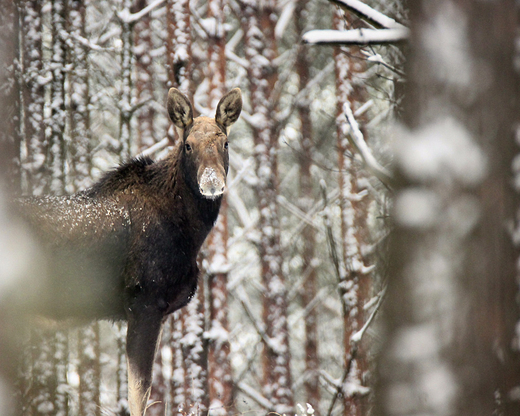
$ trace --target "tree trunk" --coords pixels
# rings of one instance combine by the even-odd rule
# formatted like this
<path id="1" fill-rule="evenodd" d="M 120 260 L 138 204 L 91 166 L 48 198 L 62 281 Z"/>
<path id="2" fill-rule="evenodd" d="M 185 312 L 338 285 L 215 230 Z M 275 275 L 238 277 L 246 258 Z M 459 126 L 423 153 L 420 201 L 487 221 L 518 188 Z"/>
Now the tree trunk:
<path id="1" fill-rule="evenodd" d="M 313 179 L 311 173 L 312 162 L 313 158 L 312 154 L 314 146 L 313 139 L 313 131 L 309 104 L 305 101 L 297 104 L 298 117 L 300 121 L 299 166 L 299 179 L 300 197 L 299 206 L 303 213 L 309 212 L 312 208 L 316 199 L 313 189 Z M 318 325 L 318 308 L 311 308 L 305 316 L 305 373 L 304 383 L 307 403 L 311 404 L 317 410 L 321 397 L 319 387 Z M 302 255 L 303 265 L 301 273 L 305 280 L 302 288 L 301 299 L 304 308 L 312 302 L 317 292 L 317 275 L 315 267 L 315 251 L 316 240 L 315 231 L 312 226 L 306 225 L 302 232 Z M 295 66 L 299 79 L 299 91 L 304 90 L 309 82 L 309 68 L 311 64 L 307 56 L 307 47 L 300 45 L 296 60 Z M 296 26 L 296 33 L 301 36 L 306 29 L 306 23 L 308 19 L 308 0 L 299 0 L 294 11 L 294 19 Z"/>
<path id="2" fill-rule="evenodd" d="M 155 111 L 152 103 L 154 96 L 154 81 L 153 60 L 152 54 L 154 47 L 152 39 L 151 16 L 148 14 L 140 19 L 135 26 L 135 33 L 136 77 L 136 93 L 137 103 L 142 107 L 137 111 L 136 145 L 139 152 L 155 144 L 156 140 L 154 136 L 154 125 Z M 146 7 L 146 1 L 141 0 L 136 8 L 135 13 Z"/>
<path id="3" fill-rule="evenodd" d="M 19 149 L 26 167 L 23 171 L 24 182 L 23 191 L 29 194 L 42 194 L 45 178 L 50 175 L 49 168 L 46 164 L 47 150 L 48 145 L 45 136 L 45 130 L 42 120 L 44 116 L 44 88 L 37 78 L 43 75 L 42 22 L 41 2 L 36 0 L 25 0 L 20 2 L 20 13 L 22 28 L 20 36 L 22 44 L 21 64 L 19 78 L 23 80 L 21 88 L 22 92 L 21 100 L 23 109 L 18 120 L 23 144 Z"/>
<path id="4" fill-rule="evenodd" d="M 512 235 L 518 203 L 511 173 L 514 158 L 518 151 L 515 141 L 519 115 L 519 74 L 515 63 L 518 7 L 513 0 L 490 2 L 466 2 L 453 0 L 440 2 L 409 2 L 412 34 L 408 60 L 408 76 L 403 115 L 403 127 L 398 131 L 399 141 L 395 158 L 395 173 L 399 181 L 394 204 L 395 230 L 392 235 L 389 286 L 385 318 L 386 342 L 379 361 L 380 375 L 377 414 L 506 415 L 520 414 L 520 402 L 517 395 L 520 372 L 516 327 L 518 320 L 518 250 L 513 246 Z"/>
<path id="5" fill-rule="evenodd" d="M 49 146 L 47 147 L 48 165 L 52 170 L 51 174 L 52 178 L 50 188 L 50 192 L 56 195 L 61 195 L 65 192 L 66 137 L 65 81 L 66 73 L 66 59 L 67 49 L 65 41 L 63 37 L 66 30 L 66 23 L 68 10 L 66 0 L 51 0 L 51 10 L 52 56 L 49 70 L 51 74 L 52 78 L 50 85 L 50 100 L 49 104 L 51 113 L 48 121 L 48 125 L 50 129 Z"/>
<path id="6" fill-rule="evenodd" d="M 134 24 L 121 19 L 121 39 L 122 43 L 121 50 L 121 84 L 119 105 L 120 119 L 119 133 L 120 153 L 120 158 L 123 162 L 131 158 L 132 152 L 131 146 L 132 144 L 132 122 L 134 100 L 133 89 L 133 67 L 135 59 L 133 51 L 133 45 L 134 37 L 133 30 Z M 132 4 L 132 0 L 122 0 L 122 10 L 125 16 L 131 14 Z"/>
<path id="7" fill-rule="evenodd" d="M 0 49 L 2 53 L 0 61 L 4 68 L 11 68 L 0 71 L 0 84 L 2 88 L 0 97 L 5 114 L 0 120 L 0 176 L 5 182 L 7 190 L 18 193 L 21 188 L 20 146 L 22 141 L 22 134 L 19 127 L 20 120 L 23 115 L 21 111 L 22 105 L 21 95 L 23 74 L 20 66 L 11 65 L 24 51 L 18 36 L 22 22 L 24 4 L 10 0 L 1 0 L 2 13 L 0 13 Z"/>
<path id="8" fill-rule="evenodd" d="M 228 306 L 229 302 L 227 287 L 228 276 L 227 249 L 228 237 L 227 208 L 226 196 L 224 197 L 217 222 L 207 240 L 207 269 L 209 314 L 208 345 L 208 372 L 209 406 L 211 414 L 217 416 L 224 416 L 234 413 L 234 405 L 232 371 L 229 357 L 230 351 L 228 315 Z M 209 0 L 208 5 L 207 19 L 213 19 L 215 31 L 208 36 L 208 65 L 205 78 L 209 80 L 208 100 L 208 108 L 214 109 L 225 92 L 226 88 L 226 59 L 225 55 L 226 39 L 226 32 L 224 27 L 226 0 Z"/>
<path id="9" fill-rule="evenodd" d="M 78 372 L 80 380 L 79 389 L 79 395 L 78 414 L 81 416 L 86 415 L 101 416 L 100 395 L 100 387 L 101 371 L 99 359 L 101 354 L 100 347 L 99 323 L 93 323 L 85 328 L 81 328 L 78 332 L 78 349 L 79 361 Z"/>
<path id="10" fill-rule="evenodd" d="M 260 241 L 258 245 L 263 283 L 262 309 L 265 332 L 263 339 L 263 385 L 264 395 L 276 406 L 272 410 L 281 413 L 292 411 L 293 399 L 287 314 L 287 292 L 282 267 L 283 261 L 280 244 L 280 224 L 277 206 L 278 184 L 277 162 L 278 140 L 278 125 L 275 119 L 280 91 L 277 86 L 278 72 L 272 61 L 278 56 L 274 32 L 275 1 L 265 1 L 260 4 L 248 2 L 241 2 L 246 57 L 249 61 L 248 73 L 252 114 L 257 118 L 252 128 L 255 147 L 255 171 L 258 181 L 256 192 L 258 200 Z"/>
<path id="11" fill-rule="evenodd" d="M 360 47 L 352 46 L 347 49 L 338 48 L 334 49 L 335 63 L 337 106 L 336 123 L 337 131 L 341 224 L 342 269 L 339 290 L 343 304 L 344 336 L 344 368 L 347 373 L 343 374 L 343 382 L 342 391 L 345 416 L 363 416 L 368 409 L 365 395 L 364 380 L 368 367 L 365 349 L 357 347 L 355 354 L 351 340 L 352 335 L 361 329 L 365 321 L 364 305 L 370 298 L 371 276 L 365 272 L 370 263 L 361 249 L 369 244 L 368 218 L 369 196 L 366 189 L 360 185 L 363 174 L 350 156 L 356 153 L 347 138 L 350 128 L 345 113 L 344 105 L 348 105 L 354 112 L 368 100 L 368 96 L 365 84 L 361 77 L 366 70 L 365 58 Z M 338 30 L 356 28 L 356 22 L 350 15 L 346 16 L 338 8 L 333 19 L 333 26 Z"/>
<path id="12" fill-rule="evenodd" d="M 70 141 L 69 145 L 70 157 L 70 169 L 68 182 L 72 184 L 70 191 L 75 192 L 86 188 L 92 184 L 91 172 L 92 166 L 92 156 L 90 116 L 90 82 L 89 52 L 88 48 L 76 41 L 70 42 L 68 61 L 73 64 L 68 79 L 68 104 Z M 67 32 L 77 38 L 86 38 L 86 9 L 88 5 L 88 1 L 70 1 Z"/>

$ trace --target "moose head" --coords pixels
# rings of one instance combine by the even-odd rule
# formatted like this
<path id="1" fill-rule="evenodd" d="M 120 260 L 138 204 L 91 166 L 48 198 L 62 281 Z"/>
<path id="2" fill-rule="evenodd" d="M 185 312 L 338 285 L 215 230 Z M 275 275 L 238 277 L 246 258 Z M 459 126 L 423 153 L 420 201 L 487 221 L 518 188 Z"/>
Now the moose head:
<path id="1" fill-rule="evenodd" d="M 236 88 L 232 90 L 221 99 L 217 107 L 215 118 L 201 116 L 194 119 L 192 106 L 188 98 L 175 88 L 170 88 L 168 97 L 167 107 L 170 118 L 176 127 L 179 135 L 183 141 L 183 166 L 182 170 L 185 174 L 186 179 L 193 192 L 198 193 L 202 198 L 216 199 L 224 193 L 229 161 L 227 136 L 230 127 L 239 117 L 242 107 L 242 101 L 240 89 Z"/>

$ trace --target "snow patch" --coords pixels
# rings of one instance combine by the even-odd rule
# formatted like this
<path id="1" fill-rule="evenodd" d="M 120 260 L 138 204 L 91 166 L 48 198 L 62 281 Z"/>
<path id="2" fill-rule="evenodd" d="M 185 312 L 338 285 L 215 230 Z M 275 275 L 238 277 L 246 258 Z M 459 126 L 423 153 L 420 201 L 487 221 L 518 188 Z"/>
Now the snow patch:
<path id="1" fill-rule="evenodd" d="M 418 228 L 426 229 L 435 224 L 438 218 L 440 210 L 440 203 L 435 192 L 429 190 L 418 188 L 413 188 L 402 191 L 397 197 L 395 203 L 395 217 L 398 222 L 404 226 Z"/>
<path id="2" fill-rule="evenodd" d="M 398 128 L 397 137 L 400 137 L 395 146 L 396 161 L 408 178 L 424 182 L 434 181 L 448 183 L 455 181 L 466 186 L 475 186 L 482 180 L 487 171 L 487 160 L 483 152 L 464 125 L 451 117 L 446 117 L 435 121 L 416 131 L 408 131 L 403 128 Z"/>

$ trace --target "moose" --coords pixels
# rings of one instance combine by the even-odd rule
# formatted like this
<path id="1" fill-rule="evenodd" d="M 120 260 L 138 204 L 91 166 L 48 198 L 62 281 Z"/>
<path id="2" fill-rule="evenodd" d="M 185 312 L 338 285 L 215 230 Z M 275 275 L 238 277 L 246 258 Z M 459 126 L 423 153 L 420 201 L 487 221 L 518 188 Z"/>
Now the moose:
<path id="1" fill-rule="evenodd" d="M 151 388 L 153 363 L 164 318 L 188 303 L 197 289 L 198 271 L 196 256 L 217 218 L 225 188 L 229 161 L 227 136 L 231 125 L 238 120 L 242 107 L 241 89 L 235 88 L 221 98 L 214 118 L 201 116 L 194 119 L 192 106 L 188 98 L 173 87 L 168 92 L 167 111 L 181 139 L 172 152 L 164 160 L 154 161 L 147 157 L 138 157 L 107 173 L 90 188 L 69 196 L 29 197 L 20 202 L 22 215 L 46 249 L 41 270 L 47 281 L 36 288 L 38 293 L 26 306 L 31 312 L 59 320 L 64 319 L 91 320 L 95 319 L 126 320 L 128 324 L 127 334 L 128 400 L 131 416 L 144 416 Z"/>

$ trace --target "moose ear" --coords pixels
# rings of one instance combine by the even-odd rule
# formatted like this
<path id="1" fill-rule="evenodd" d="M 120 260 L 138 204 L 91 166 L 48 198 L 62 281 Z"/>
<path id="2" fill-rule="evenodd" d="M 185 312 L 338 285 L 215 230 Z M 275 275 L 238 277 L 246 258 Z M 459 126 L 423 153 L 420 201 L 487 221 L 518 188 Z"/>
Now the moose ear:
<path id="1" fill-rule="evenodd" d="M 168 113 L 171 120 L 177 127 L 183 130 L 193 123 L 193 110 L 191 104 L 186 96 L 179 91 L 175 88 L 171 88 L 168 93 L 167 106 Z"/>
<path id="2" fill-rule="evenodd" d="M 223 126 L 229 133 L 229 128 L 232 124 L 236 122 L 240 115 L 242 107 L 242 100 L 241 91 L 239 88 L 235 88 L 221 98 L 221 99 L 217 107 L 216 114 L 215 118 L 216 122 Z"/>

